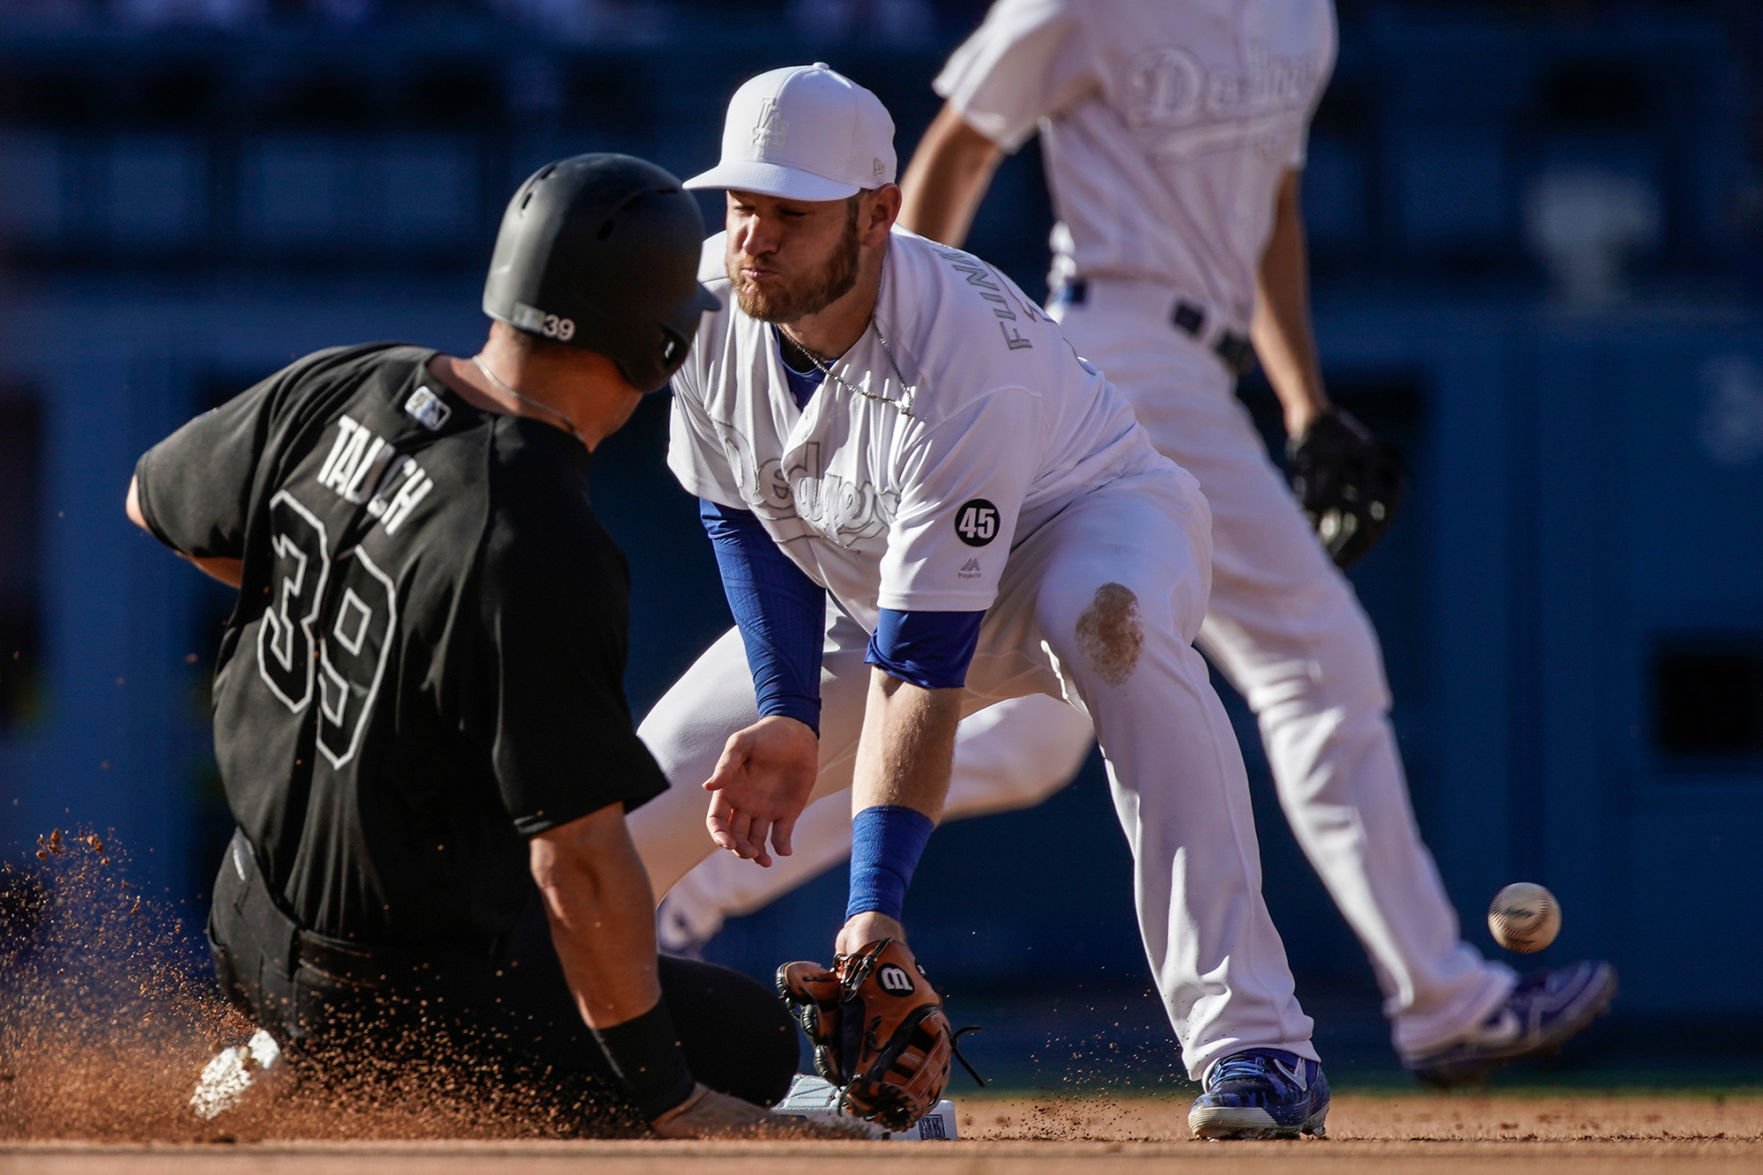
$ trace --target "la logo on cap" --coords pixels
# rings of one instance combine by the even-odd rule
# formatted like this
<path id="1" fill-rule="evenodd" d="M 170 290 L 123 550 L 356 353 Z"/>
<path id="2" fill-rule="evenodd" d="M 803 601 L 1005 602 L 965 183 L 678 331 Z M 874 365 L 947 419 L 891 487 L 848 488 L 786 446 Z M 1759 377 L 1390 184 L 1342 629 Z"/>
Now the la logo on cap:
<path id="1" fill-rule="evenodd" d="M 758 119 L 752 134 L 753 143 L 759 150 L 782 148 L 787 142 L 790 123 L 781 117 L 776 99 L 767 98 L 761 103 Z"/>

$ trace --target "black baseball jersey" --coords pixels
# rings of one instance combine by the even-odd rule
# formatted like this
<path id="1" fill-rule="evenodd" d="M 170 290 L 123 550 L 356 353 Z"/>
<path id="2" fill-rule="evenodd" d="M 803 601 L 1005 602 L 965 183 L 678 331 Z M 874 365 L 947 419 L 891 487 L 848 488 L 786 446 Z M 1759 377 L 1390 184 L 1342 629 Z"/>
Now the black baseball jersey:
<path id="1" fill-rule="evenodd" d="M 188 424 L 143 455 L 137 470 L 139 506 L 155 535 L 188 555 L 242 558 L 242 589 L 224 635 L 215 678 L 215 744 L 228 802 L 290 914 L 309 929 L 342 938 L 401 943 L 503 932 L 530 891 L 525 837 L 617 802 L 633 807 L 667 787 L 660 770 L 634 732 L 622 685 L 627 649 L 628 571 L 622 554 L 596 520 L 588 498 L 588 451 L 567 433 L 540 421 L 476 410 L 426 372 L 432 350 L 380 344 L 315 352 Z"/>

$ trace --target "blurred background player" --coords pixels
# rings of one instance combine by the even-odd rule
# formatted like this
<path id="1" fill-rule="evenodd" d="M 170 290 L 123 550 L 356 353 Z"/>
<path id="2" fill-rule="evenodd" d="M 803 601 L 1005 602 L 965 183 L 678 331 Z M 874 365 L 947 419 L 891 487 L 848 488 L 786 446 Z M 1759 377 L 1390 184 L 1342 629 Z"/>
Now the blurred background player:
<path id="1" fill-rule="evenodd" d="M 796 1066 L 795 1030 L 768 990 L 732 972 L 656 958 L 649 886 L 626 829 L 624 813 L 667 787 L 633 730 L 624 696 L 628 586 L 623 556 L 596 521 L 586 489 L 590 454 L 682 362 L 701 313 L 717 302 L 693 277 L 704 228 L 695 204 L 667 171 L 625 155 L 583 155 L 543 167 L 517 191 L 504 216 L 482 301 L 494 323 L 480 353 L 466 359 L 415 346 L 372 344 L 314 352 L 182 428 L 141 457 L 126 503 L 130 518 L 240 595 L 223 639 L 215 687 L 215 749 L 237 830 L 217 876 L 208 932 L 223 993 L 273 1038 L 301 1077 L 350 1088 L 409 1068 L 438 1075 L 431 1096 L 480 1081 L 556 1108 L 538 1119 L 549 1130 L 589 1132 L 635 1113 L 665 1137 L 701 1136 L 776 1122 L 755 1104 L 781 1097 Z M 516 929 L 537 887 L 550 928 L 527 942 Z M 604 1116 L 608 1093 L 624 1113 Z"/>
<path id="2" fill-rule="evenodd" d="M 836 972 L 903 940 L 904 894 L 944 802 L 958 718 L 1004 698 L 1046 693 L 1088 710 L 1106 753 L 1117 813 L 1132 849 L 1140 932 L 1190 1076 L 1206 1082 L 1189 1122 L 1201 1137 L 1246 1138 L 1322 1133 L 1329 1095 L 1279 939 L 1261 898 L 1259 857 L 1240 752 L 1202 660 L 1192 647 L 1209 586 L 1211 521 L 1193 478 L 1156 453 L 1124 400 L 1022 292 L 979 258 L 892 228 L 899 206 L 892 118 L 870 91 L 820 64 L 769 71 L 743 83 L 729 104 L 719 165 L 687 184 L 726 191 L 726 231 L 707 242 L 700 275 L 728 304 L 704 318 L 690 357 L 675 377 L 669 467 L 699 500 L 738 628 L 712 646 L 642 721 L 640 732 L 677 788 L 632 818 L 632 832 L 657 891 L 667 889 L 716 844 L 763 865 L 792 851 L 792 826 L 810 797 L 850 788 L 851 883 Z M 885 1050 L 894 1022 L 864 1017 L 859 1036 Z M 814 982 L 785 970 L 792 1001 L 817 1003 Z M 887 993 L 913 991 L 909 952 L 895 969 Z M 902 1026 L 900 1047 L 936 1055 Z M 691 787 L 712 791 L 708 816 Z"/>
<path id="3" fill-rule="evenodd" d="M 1390 700 L 1375 632 L 1337 566 L 1362 555 L 1388 525 L 1398 489 L 1385 449 L 1326 396 L 1312 339 L 1300 183 L 1309 120 L 1331 74 L 1337 41 L 1328 0 L 1243 5 L 1239 0 L 999 0 L 933 83 L 945 101 L 905 174 L 901 225 L 946 244 L 961 244 L 1001 157 L 1039 131 L 1055 212 L 1050 309 L 1078 350 L 1125 392 L 1160 450 L 1197 476 L 1213 510 L 1214 586 L 1198 644 L 1256 712 L 1281 804 L 1300 844 L 1373 961 L 1397 1053 L 1408 1068 L 1437 1085 L 1473 1080 L 1497 1064 L 1557 1046 L 1608 1006 L 1616 981 L 1608 964 L 1581 963 L 1521 979 L 1459 939 L 1457 917 L 1415 823 L 1388 715 Z M 1040 698 L 1023 698 L 968 720 L 960 729 L 946 819 L 1035 804 L 1069 781 L 1087 753 L 1090 737 L 1082 714 Z M 722 856 L 708 861 L 668 893 L 661 920 L 664 949 L 690 949 L 716 932 L 725 916 L 757 908 L 840 859 L 847 813 L 836 798 L 814 805 L 797 830 L 798 853 L 767 873 Z M 1233 384 L 1257 354 L 1280 401 L 1306 508 L 1322 532 L 1323 544 L 1275 467 Z"/>

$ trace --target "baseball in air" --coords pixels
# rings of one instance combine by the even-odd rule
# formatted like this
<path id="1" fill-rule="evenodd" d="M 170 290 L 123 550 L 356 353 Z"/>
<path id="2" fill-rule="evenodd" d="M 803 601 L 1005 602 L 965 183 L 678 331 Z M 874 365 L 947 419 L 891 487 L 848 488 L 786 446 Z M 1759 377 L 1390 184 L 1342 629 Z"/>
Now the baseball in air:
<path id="1" fill-rule="evenodd" d="M 1506 886 L 1495 895 L 1488 914 L 1488 923 L 1494 939 L 1502 946 L 1515 952 L 1530 953 L 1542 950 L 1553 942 L 1561 926 L 1560 907 L 1553 894 L 1542 885 L 1520 881 Z"/>

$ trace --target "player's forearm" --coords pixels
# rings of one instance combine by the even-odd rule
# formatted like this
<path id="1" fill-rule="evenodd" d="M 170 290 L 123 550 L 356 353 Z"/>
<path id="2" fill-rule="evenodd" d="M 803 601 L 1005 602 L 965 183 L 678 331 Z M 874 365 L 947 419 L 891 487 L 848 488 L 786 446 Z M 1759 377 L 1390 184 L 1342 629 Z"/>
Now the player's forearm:
<path id="1" fill-rule="evenodd" d="M 678 1033 L 660 991 L 649 882 L 626 829 L 622 804 L 612 804 L 577 820 L 537 835 L 530 842 L 530 870 L 543 896 L 554 946 L 576 1005 L 633 1104 L 652 1122 L 674 1111 L 693 1095 L 695 1084 L 681 1048 Z"/>
<path id="2" fill-rule="evenodd" d="M 654 904 L 647 876 L 625 827 L 622 805 L 611 805 L 576 821 L 533 837 L 530 843 L 530 869 L 543 898 L 555 949 L 580 1013 L 588 1026 L 603 1028 L 629 1021 L 651 1010 L 660 999 L 652 909 Z"/>
<path id="3" fill-rule="evenodd" d="M 1300 171 L 1287 171 L 1277 196 L 1273 228 L 1258 269 L 1256 304 L 1250 331 L 1258 357 L 1282 406 L 1288 435 L 1298 436 L 1327 404 L 1310 319 L 1307 250 L 1299 189 Z"/>
<path id="4" fill-rule="evenodd" d="M 852 787 L 853 839 L 847 918 L 836 939 L 837 952 L 847 956 L 883 938 L 904 939 L 903 909 L 907 886 L 947 795 L 960 710 L 960 689 L 931 689 L 904 682 L 879 668 L 873 669 Z"/>
<path id="5" fill-rule="evenodd" d="M 903 199 L 899 222 L 903 227 L 933 240 L 957 247 L 961 246 L 1003 153 L 998 147 L 964 120 L 952 106 L 945 105 L 929 126 L 901 180 Z"/>
<path id="6" fill-rule="evenodd" d="M 934 820 L 940 817 L 951 774 L 955 736 L 960 714 L 960 689 L 929 689 L 899 680 L 881 669 L 873 669 L 855 769 L 852 800 L 854 812 L 880 805 L 908 806 Z"/>

